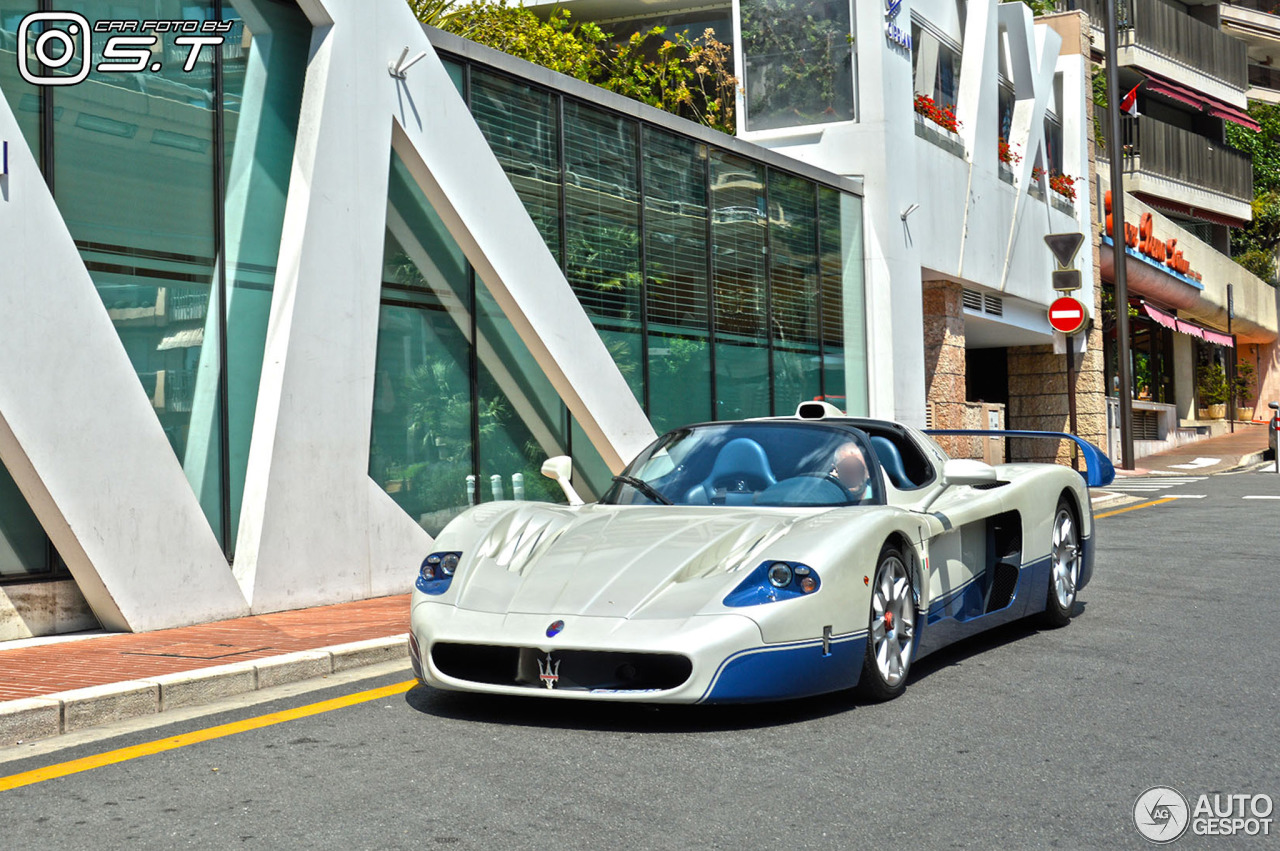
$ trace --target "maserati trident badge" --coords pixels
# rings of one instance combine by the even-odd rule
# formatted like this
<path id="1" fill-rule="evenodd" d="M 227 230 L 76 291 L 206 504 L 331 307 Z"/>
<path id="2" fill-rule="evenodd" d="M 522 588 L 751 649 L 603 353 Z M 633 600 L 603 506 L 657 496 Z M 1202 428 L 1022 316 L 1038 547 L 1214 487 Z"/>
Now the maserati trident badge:
<path id="1" fill-rule="evenodd" d="M 554 689 L 559 679 L 558 669 L 559 671 L 560 661 L 553 661 L 550 653 L 548 651 L 545 662 L 538 659 L 539 673 L 539 678 L 543 682 L 547 689 Z"/>

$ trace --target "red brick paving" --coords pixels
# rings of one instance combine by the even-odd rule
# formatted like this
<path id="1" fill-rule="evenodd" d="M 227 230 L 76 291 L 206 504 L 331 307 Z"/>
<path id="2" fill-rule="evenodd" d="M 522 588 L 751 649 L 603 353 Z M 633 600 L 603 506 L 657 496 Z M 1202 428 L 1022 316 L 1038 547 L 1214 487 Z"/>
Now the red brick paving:
<path id="1" fill-rule="evenodd" d="M 0 642 L 0 701 L 33 697 L 81 688 L 192 670 L 405 633 L 408 629 L 409 594 L 257 616 L 146 633 L 104 636 L 8 650 Z"/>

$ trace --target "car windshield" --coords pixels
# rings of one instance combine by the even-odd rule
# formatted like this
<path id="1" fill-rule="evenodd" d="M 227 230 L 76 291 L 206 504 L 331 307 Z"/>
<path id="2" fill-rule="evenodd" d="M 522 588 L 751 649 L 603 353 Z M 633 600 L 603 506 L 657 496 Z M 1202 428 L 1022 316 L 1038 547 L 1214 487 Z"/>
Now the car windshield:
<path id="1" fill-rule="evenodd" d="M 884 504 L 884 496 L 877 464 L 866 434 L 852 427 L 808 422 L 779 422 L 763 421 L 692 426 L 666 433 L 644 451 L 616 479 L 601 500 L 601 504 L 630 505 L 650 504 L 803 507 Z"/>

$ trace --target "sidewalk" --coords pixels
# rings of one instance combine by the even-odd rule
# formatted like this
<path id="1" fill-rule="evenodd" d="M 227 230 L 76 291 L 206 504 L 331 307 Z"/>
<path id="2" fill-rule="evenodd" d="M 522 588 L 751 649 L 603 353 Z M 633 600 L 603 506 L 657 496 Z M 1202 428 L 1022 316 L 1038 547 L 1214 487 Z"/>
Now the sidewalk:
<path id="1" fill-rule="evenodd" d="M 1267 426 L 1263 424 L 1236 422 L 1235 433 L 1227 433 L 1201 440 L 1170 450 L 1136 459 L 1134 471 L 1120 470 L 1117 464 L 1117 476 L 1140 475 L 1167 475 L 1198 476 L 1231 471 L 1260 462 L 1268 448 Z"/>
<path id="2" fill-rule="evenodd" d="M 408 594 L 250 617 L 139 634 L 109 634 L 0 644 L 0 747 L 99 724 L 217 700 L 227 696 L 387 661 L 407 660 L 406 641 L 410 601 Z"/>

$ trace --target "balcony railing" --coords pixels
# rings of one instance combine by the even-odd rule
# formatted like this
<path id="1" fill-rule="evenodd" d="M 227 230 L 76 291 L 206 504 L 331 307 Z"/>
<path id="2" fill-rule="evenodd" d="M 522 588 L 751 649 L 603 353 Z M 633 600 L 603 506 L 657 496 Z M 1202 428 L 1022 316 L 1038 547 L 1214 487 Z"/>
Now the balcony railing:
<path id="1" fill-rule="evenodd" d="M 1145 173 L 1175 181 L 1189 186 L 1210 190 L 1246 203 L 1251 202 L 1253 195 L 1252 160 L 1248 155 L 1195 133 L 1142 116 L 1136 118 L 1123 116 L 1121 122 L 1123 170 L 1129 173 Z M 1097 107 L 1094 120 L 1106 131 L 1108 125 L 1106 110 Z"/>
<path id="2" fill-rule="evenodd" d="M 1280 71 L 1264 66 L 1251 64 L 1248 68 L 1248 80 L 1251 87 L 1274 90 L 1280 90 Z"/>
<path id="3" fill-rule="evenodd" d="M 1160 0 L 1116 0 L 1117 29 L 1121 31 L 1132 30 L 1132 44 L 1169 58 L 1242 91 L 1247 87 L 1246 44 Z M 1093 26 L 1101 28 L 1105 22 L 1105 0 L 1058 0 L 1057 5 L 1064 10 L 1080 9 L 1089 14 Z"/>
<path id="4" fill-rule="evenodd" d="M 1234 6 L 1268 14 L 1276 15 L 1280 15 L 1280 0 L 1230 0 L 1226 5 Z"/>

